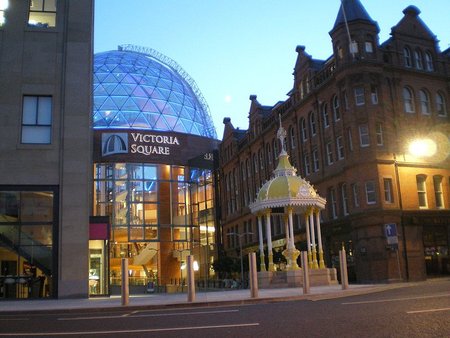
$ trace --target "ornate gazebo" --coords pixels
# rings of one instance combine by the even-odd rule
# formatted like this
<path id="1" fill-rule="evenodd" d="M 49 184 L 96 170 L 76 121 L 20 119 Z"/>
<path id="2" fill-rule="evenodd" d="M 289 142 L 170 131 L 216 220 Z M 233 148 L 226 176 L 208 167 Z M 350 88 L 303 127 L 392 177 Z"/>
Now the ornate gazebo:
<path id="1" fill-rule="evenodd" d="M 285 280 L 288 286 L 298 286 L 302 284 L 301 269 L 297 263 L 297 258 L 301 252 L 296 249 L 294 242 L 293 215 L 303 214 L 306 226 L 307 255 L 310 274 L 311 285 L 323 285 L 336 283 L 336 270 L 325 268 L 320 225 L 320 210 L 325 208 L 326 200 L 320 196 L 311 184 L 296 174 L 296 169 L 291 164 L 285 148 L 286 130 L 282 127 L 280 118 L 280 125 L 277 136 L 281 144 L 281 151 L 278 158 L 278 166 L 273 172 L 273 177 L 262 186 L 257 194 L 256 200 L 249 206 L 252 213 L 257 215 L 259 235 L 260 267 L 259 280 L 261 287 L 266 287 L 271 285 L 275 277 Z M 286 249 L 282 252 L 288 262 L 284 272 L 276 272 L 273 260 L 271 224 L 271 215 L 281 215 L 284 222 L 286 237 Z M 268 266 L 266 267 L 265 261 L 263 235 L 263 219 L 265 219 L 268 259 Z"/>

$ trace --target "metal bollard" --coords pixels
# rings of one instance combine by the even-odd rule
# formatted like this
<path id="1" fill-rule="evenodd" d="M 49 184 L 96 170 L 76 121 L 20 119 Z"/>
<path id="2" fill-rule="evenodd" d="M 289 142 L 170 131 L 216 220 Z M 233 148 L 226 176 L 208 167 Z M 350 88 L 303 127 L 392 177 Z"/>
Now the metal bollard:
<path id="1" fill-rule="evenodd" d="M 193 264 L 194 258 L 192 255 L 188 255 L 190 256 L 187 256 L 187 279 L 188 297 L 187 301 L 190 302 L 194 302 L 195 300 L 195 282 Z"/>
<path id="2" fill-rule="evenodd" d="M 251 298 L 258 298 L 258 281 L 257 276 L 256 257 L 256 253 L 252 251 L 249 255 L 249 263 L 250 271 L 249 271 L 251 294 Z"/>
<path id="3" fill-rule="evenodd" d="M 340 264 L 340 268 L 341 282 L 342 288 L 343 290 L 348 289 L 348 278 L 347 265 L 346 254 L 345 249 L 343 249 L 339 251 Z"/>
<path id="4" fill-rule="evenodd" d="M 128 305 L 129 301 L 129 288 L 128 267 L 128 259 L 126 258 L 122 258 L 121 263 L 121 271 L 122 275 L 121 284 L 121 304 L 124 306 Z"/>
<path id="5" fill-rule="evenodd" d="M 301 254 L 301 262 L 303 273 L 303 294 L 308 294 L 310 293 L 310 289 L 309 270 L 307 253 L 306 251 L 302 251 Z"/>

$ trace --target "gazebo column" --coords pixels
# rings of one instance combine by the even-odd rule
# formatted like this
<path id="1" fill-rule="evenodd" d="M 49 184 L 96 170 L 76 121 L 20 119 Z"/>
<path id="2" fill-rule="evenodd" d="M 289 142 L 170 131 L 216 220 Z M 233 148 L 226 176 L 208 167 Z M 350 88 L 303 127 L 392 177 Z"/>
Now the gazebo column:
<path id="1" fill-rule="evenodd" d="M 269 210 L 266 214 L 266 225 L 267 237 L 268 257 L 268 271 L 276 271 L 274 270 L 273 257 L 272 244 L 271 227 L 270 212 Z"/>
<path id="2" fill-rule="evenodd" d="M 288 207 L 288 217 L 290 238 L 289 249 L 289 255 L 291 260 L 291 264 L 290 269 L 293 270 L 298 270 L 299 268 L 298 264 L 297 263 L 297 259 L 300 254 L 300 251 L 295 248 L 294 240 L 293 221 L 293 216 L 292 218 L 293 213 L 293 209 L 290 207 Z"/>
<path id="3" fill-rule="evenodd" d="M 317 253 L 315 236 L 314 223 L 314 218 L 313 209 L 311 208 L 309 213 L 310 225 L 311 232 L 312 252 L 312 263 L 313 269 L 317 269 L 319 268 L 317 260 Z"/>
<path id="4" fill-rule="evenodd" d="M 262 219 L 262 215 L 259 215 L 257 216 L 258 220 L 258 227 L 259 241 L 260 261 L 260 271 L 266 271 L 265 261 L 264 248 L 263 238 Z"/>
<path id="5" fill-rule="evenodd" d="M 286 249 L 282 251 L 283 256 L 286 258 L 287 262 L 286 270 L 290 270 L 292 262 L 290 252 L 290 247 L 291 245 L 289 227 L 288 220 L 288 216 L 287 214 L 283 214 L 283 219 L 285 230 L 286 245 Z"/>
<path id="6" fill-rule="evenodd" d="M 308 266 L 311 270 L 313 266 L 312 263 L 311 243 L 310 237 L 310 233 L 309 216 L 309 210 L 307 210 L 307 211 L 305 214 L 305 225 L 306 229 L 307 245 Z"/>
<path id="7" fill-rule="evenodd" d="M 318 241 L 319 255 L 319 266 L 321 269 L 325 268 L 324 257 L 323 249 L 322 244 L 321 232 L 320 219 L 320 210 L 318 209 L 316 209 L 315 214 L 316 218 L 317 232 Z"/>

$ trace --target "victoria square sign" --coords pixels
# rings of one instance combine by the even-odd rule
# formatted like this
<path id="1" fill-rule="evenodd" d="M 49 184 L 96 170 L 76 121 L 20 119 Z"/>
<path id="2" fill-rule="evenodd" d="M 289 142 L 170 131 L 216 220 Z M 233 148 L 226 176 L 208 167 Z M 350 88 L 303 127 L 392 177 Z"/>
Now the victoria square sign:
<path id="1" fill-rule="evenodd" d="M 204 155 L 208 157 L 217 146 L 218 141 L 200 136 L 170 132 L 162 132 L 138 130 L 94 130 L 94 162 L 143 162 L 187 165 L 188 160 Z"/>

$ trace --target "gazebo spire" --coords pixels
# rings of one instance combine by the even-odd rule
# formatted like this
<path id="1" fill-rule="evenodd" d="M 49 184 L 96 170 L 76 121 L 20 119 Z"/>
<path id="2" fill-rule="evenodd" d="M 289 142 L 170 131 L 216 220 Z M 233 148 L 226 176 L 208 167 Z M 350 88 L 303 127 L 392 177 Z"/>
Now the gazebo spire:
<path id="1" fill-rule="evenodd" d="M 274 171 L 274 176 L 295 176 L 297 170 L 291 164 L 289 160 L 289 156 L 286 151 L 286 145 L 285 141 L 287 134 L 286 130 L 283 128 L 281 120 L 281 113 L 279 116 L 279 121 L 280 125 L 277 133 L 277 137 L 280 141 L 281 146 L 281 150 L 278 159 L 278 163 L 277 167 Z"/>

